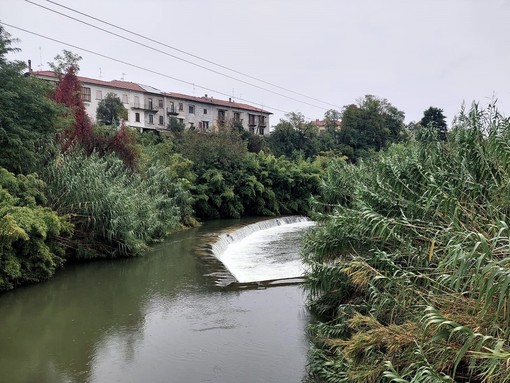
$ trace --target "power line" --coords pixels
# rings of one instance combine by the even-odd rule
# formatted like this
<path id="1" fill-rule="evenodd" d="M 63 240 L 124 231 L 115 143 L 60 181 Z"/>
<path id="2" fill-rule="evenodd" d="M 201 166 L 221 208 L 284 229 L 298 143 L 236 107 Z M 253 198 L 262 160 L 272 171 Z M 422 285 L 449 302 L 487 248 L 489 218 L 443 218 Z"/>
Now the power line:
<path id="1" fill-rule="evenodd" d="M 291 93 L 337 108 L 339 106 L 292 90 L 250 75 L 196 55 L 148 37 L 106 21 L 51 0 L 45 0 L 48 2 L 86 17 L 144 39 L 200 60 L 235 73 L 285 91 Z M 211 69 L 178 57 L 171 55 L 166 52 L 162 52 L 149 46 L 149 48 L 168 55 L 172 57 L 199 67 L 241 82 L 295 101 L 325 110 L 327 109 L 301 101 L 259 86 L 239 79 Z M 127 38 L 116 34 L 67 15 L 28 0 L 24 0 L 30 3 L 75 20 L 127 40 L 133 41 Z M 134 42 L 140 45 L 147 46 L 138 42 Z"/>
<path id="2" fill-rule="evenodd" d="M 277 95 L 310 106 L 323 110 L 327 110 L 327 109 L 313 104 L 290 97 L 280 93 L 237 78 L 204 66 L 179 57 L 137 41 L 102 28 L 73 17 L 52 9 L 36 3 L 30 0 L 24 0 L 27 2 L 60 15 L 107 33 L 154 51 L 179 60 L 184 62 L 223 76 L 257 88 Z"/>
<path id="3" fill-rule="evenodd" d="M 0 21 L 0 24 L 43 38 L 61 44 L 107 59 L 151 73 L 192 86 L 228 97 L 230 96 L 229 94 L 210 88 L 199 85 L 195 83 L 180 79 L 160 72 L 137 65 L 97 52 L 72 44 L 56 39 L 19 27 Z M 278 108 L 267 105 L 269 109 L 285 113 L 289 113 L 289 112 Z M 252 104 L 258 105 L 261 103 L 241 98 L 237 98 L 240 100 Z"/>

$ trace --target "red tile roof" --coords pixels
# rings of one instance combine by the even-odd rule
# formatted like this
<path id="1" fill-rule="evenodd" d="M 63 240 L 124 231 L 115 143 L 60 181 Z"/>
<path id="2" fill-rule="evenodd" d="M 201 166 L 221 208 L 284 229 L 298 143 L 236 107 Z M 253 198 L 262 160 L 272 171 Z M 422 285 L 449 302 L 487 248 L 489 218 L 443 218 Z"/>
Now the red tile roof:
<path id="1" fill-rule="evenodd" d="M 145 92 L 147 91 L 138 84 L 131 82 L 116 80 L 108 81 L 104 81 L 90 78 L 86 77 L 78 76 L 79 81 L 85 83 L 105 86 L 110 87 L 135 91 L 140 92 Z M 56 77 L 53 71 L 34 71 L 31 75 L 46 77 L 56 78 Z"/>
<path id="2" fill-rule="evenodd" d="M 311 124 L 320 128 L 326 126 L 326 120 L 322 120 L 316 119 L 315 121 L 311 121 Z M 337 121 L 336 124 L 337 127 L 341 125 L 340 121 Z"/>

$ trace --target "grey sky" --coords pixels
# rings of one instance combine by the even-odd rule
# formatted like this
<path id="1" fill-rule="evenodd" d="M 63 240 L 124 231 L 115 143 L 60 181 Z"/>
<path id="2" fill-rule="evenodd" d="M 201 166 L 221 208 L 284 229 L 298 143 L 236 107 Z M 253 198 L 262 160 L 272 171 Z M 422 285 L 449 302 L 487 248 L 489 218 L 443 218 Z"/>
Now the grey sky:
<path id="1" fill-rule="evenodd" d="M 176 0 L 172 1 L 154 0 L 90 0 L 86 1 L 54 0 L 60 3 L 175 47 L 283 87 L 335 105 L 338 110 L 366 94 L 372 94 L 387 99 L 406 114 L 406 122 L 420 119 L 424 110 L 431 106 L 443 108 L 449 124 L 465 100 L 468 105 L 475 99 L 485 106 L 496 95 L 500 111 L 510 116 L 510 0 L 307 0 Z M 286 92 L 196 60 L 154 44 L 149 44 L 211 68 L 321 107 L 317 108 L 276 95 L 195 67 L 60 16 L 21 0 L 0 0 L 0 21 L 67 42 L 196 84 L 195 87 L 83 52 L 7 27 L 7 31 L 22 41 L 18 45 L 22 52 L 10 56 L 11 59 L 32 60 L 34 69 L 48 69 L 47 62 L 64 49 L 69 49 L 83 56 L 80 75 L 97 78 L 105 80 L 122 79 L 151 85 L 164 91 L 179 92 L 199 96 L 206 94 L 219 98 L 229 98 L 217 92 L 226 93 L 237 101 L 250 103 L 274 112 L 271 123 L 276 124 L 285 113 L 275 110 L 301 112 L 309 119 L 322 118 L 326 109 L 333 107 Z M 85 19 L 44 0 L 31 0 L 37 3 Z M 215 90 L 202 90 L 199 85 Z"/>

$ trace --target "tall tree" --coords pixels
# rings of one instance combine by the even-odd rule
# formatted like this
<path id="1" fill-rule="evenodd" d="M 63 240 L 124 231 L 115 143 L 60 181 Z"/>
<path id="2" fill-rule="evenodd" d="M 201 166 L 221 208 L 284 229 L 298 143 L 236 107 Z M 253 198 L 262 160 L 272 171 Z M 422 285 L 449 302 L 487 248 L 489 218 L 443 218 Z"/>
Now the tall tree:
<path id="1" fill-rule="evenodd" d="M 97 108 L 96 115 L 97 121 L 106 125 L 117 125 L 121 119 L 124 120 L 128 118 L 128 113 L 121 100 L 115 93 L 108 93 L 105 98 L 100 101 Z"/>
<path id="2" fill-rule="evenodd" d="M 435 107 L 430 107 L 424 111 L 424 115 L 420 122 L 420 126 L 427 128 L 427 127 L 435 129 L 437 132 L 437 137 L 441 140 L 446 140 L 447 134 L 447 127 L 446 118 L 443 113 L 442 109 Z"/>
<path id="3" fill-rule="evenodd" d="M 276 126 L 269 139 L 269 144 L 271 149 L 276 156 L 284 155 L 290 158 L 294 156 L 313 157 L 317 154 L 317 149 L 318 145 L 317 138 L 317 127 L 313 126 L 310 122 L 306 122 L 304 116 L 300 113 L 291 112 L 285 115 L 286 119 L 282 119 Z"/>
<path id="4" fill-rule="evenodd" d="M 381 99 L 372 95 L 367 95 L 362 99 L 358 100 L 358 103 L 345 106 L 342 112 L 342 128 L 340 134 L 340 139 L 343 144 L 351 146 L 354 150 L 356 156 L 360 156 L 364 152 L 371 150 L 378 150 L 382 149 L 391 143 L 400 141 L 405 138 L 404 112 L 399 110 L 385 99 Z"/>
<path id="5" fill-rule="evenodd" d="M 49 98 L 50 87 L 42 81 L 33 77 L 26 77 L 22 75 L 26 67 L 24 63 L 17 61 L 8 61 L 5 56 L 10 52 L 18 50 L 11 46 L 15 42 L 0 24 L 0 153 L 0 167 L 4 167 L 13 173 L 26 173 L 35 171 L 42 164 L 44 152 L 41 148 L 42 144 L 49 141 L 62 125 L 61 115 L 62 109 Z"/>
<path id="6" fill-rule="evenodd" d="M 91 122 L 86 113 L 84 104 L 81 95 L 81 85 L 76 74 L 77 69 L 73 62 L 70 65 L 66 66 L 67 70 L 56 87 L 54 97 L 57 102 L 70 108 L 72 112 L 72 117 L 74 117 L 74 124 L 66 130 L 61 138 L 61 147 L 65 150 L 76 143 L 81 144 L 87 151 L 91 151 L 93 147 L 93 131 Z M 57 60 L 58 56 L 55 59 Z"/>

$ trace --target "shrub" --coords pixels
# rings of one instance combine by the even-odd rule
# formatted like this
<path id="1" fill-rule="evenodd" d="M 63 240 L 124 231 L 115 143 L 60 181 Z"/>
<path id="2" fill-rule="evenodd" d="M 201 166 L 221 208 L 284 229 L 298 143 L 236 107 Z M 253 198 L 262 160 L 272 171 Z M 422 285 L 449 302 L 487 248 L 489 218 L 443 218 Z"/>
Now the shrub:
<path id="1" fill-rule="evenodd" d="M 20 175 L 16 176 L 5 169 L 0 167 L 0 290 L 8 290 L 18 285 L 41 281 L 49 278 L 64 263 L 62 240 L 64 235 L 70 232 L 71 227 L 66 219 L 48 208 L 41 206 L 45 201 L 43 190 L 44 184 L 41 180 L 32 175 L 26 176 Z"/>

